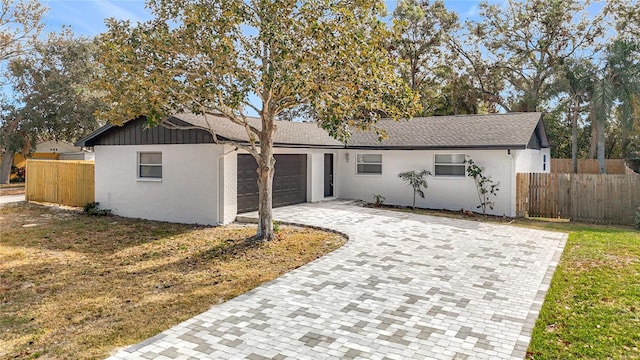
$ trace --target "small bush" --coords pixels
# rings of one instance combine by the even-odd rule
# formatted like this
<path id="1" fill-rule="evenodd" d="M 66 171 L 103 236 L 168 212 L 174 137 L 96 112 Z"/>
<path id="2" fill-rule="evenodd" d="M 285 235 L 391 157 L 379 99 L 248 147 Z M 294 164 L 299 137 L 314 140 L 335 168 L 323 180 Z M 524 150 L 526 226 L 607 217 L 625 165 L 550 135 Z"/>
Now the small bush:
<path id="1" fill-rule="evenodd" d="M 84 213 L 91 216 L 107 216 L 111 214 L 111 210 L 107 209 L 101 209 L 99 206 L 99 202 L 90 202 L 84 206 Z"/>
<path id="2" fill-rule="evenodd" d="M 375 194 L 373 195 L 374 199 L 374 205 L 375 207 L 379 207 L 383 205 L 383 204 L 386 199 L 385 197 L 379 194 Z"/>
<path id="3" fill-rule="evenodd" d="M 635 214 L 635 227 L 640 230 L 640 209 L 639 207 Z"/>
<path id="4" fill-rule="evenodd" d="M 280 222 L 276 221 L 273 221 L 273 230 L 276 234 L 277 233 L 280 231 Z"/>

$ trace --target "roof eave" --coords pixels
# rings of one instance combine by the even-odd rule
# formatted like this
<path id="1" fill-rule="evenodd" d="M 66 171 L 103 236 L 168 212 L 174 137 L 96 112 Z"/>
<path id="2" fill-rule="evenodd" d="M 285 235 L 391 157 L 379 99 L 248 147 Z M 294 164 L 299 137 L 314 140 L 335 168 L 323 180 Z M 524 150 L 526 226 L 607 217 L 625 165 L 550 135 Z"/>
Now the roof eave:
<path id="1" fill-rule="evenodd" d="M 104 132 L 105 132 L 109 130 L 115 126 L 111 124 L 106 124 L 90 134 L 74 143 L 74 146 L 81 147 L 91 147 L 95 145 L 95 143 L 91 141 L 101 136 Z"/>
<path id="2" fill-rule="evenodd" d="M 511 145 L 467 145 L 463 146 L 459 145 L 451 145 L 417 146 L 401 145 L 403 146 L 375 145 L 353 145 L 355 146 L 347 145 L 345 149 L 364 150 L 439 150 L 513 150 L 526 149 L 526 144 L 513 144 Z"/>

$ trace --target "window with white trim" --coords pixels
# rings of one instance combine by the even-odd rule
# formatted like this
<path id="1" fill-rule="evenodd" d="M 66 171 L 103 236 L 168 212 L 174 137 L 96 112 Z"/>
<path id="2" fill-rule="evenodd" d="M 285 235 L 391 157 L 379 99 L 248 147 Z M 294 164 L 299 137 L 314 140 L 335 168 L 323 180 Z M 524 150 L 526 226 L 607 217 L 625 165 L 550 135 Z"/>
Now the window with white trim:
<path id="1" fill-rule="evenodd" d="M 435 154 L 435 162 L 434 160 L 435 167 L 434 172 L 435 176 L 465 177 L 466 170 L 465 159 L 465 154 Z"/>
<path id="2" fill-rule="evenodd" d="M 138 152 L 138 178 L 145 179 L 162 179 L 162 152 Z"/>
<path id="3" fill-rule="evenodd" d="M 359 174 L 378 174 L 378 175 L 382 173 L 382 154 L 357 154 L 356 158 L 356 173 Z"/>

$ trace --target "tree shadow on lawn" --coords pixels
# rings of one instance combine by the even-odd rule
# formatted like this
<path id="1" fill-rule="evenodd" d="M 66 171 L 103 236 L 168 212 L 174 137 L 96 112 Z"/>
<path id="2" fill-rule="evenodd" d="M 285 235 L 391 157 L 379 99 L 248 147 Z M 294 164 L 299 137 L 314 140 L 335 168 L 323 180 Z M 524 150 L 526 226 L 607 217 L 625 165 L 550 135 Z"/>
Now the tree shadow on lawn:
<path id="1" fill-rule="evenodd" d="M 0 352 L 7 351 L 11 358 L 29 358 L 38 354 L 53 358 L 103 358 L 116 348 L 133 344 L 204 311 L 213 305 L 241 294 L 292 269 L 300 266 L 340 246 L 344 241 L 336 235 L 305 229 L 290 230 L 285 227 L 280 231 L 286 236 L 270 242 L 256 242 L 251 240 L 256 227 L 202 227 L 126 219 L 116 217 L 92 218 L 76 213 L 51 216 L 50 210 L 39 207 L 32 208 L 15 207 L 10 209 L 0 208 L 2 227 L 0 231 L 0 326 Z M 25 228 L 21 225 L 37 219 L 38 226 Z M 99 230 L 98 235 L 92 235 L 95 229 Z"/>

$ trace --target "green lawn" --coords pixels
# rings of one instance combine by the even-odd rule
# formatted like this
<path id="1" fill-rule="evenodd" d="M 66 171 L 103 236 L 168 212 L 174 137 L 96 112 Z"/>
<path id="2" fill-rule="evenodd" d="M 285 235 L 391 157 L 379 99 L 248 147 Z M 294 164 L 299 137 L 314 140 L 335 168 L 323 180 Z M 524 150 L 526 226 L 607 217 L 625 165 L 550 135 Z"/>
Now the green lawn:
<path id="1" fill-rule="evenodd" d="M 640 232 L 631 229 L 569 224 L 541 224 L 537 226 L 552 230 L 570 232 L 569 238 L 534 330 L 532 341 L 528 350 L 528 359 L 640 359 Z"/>

